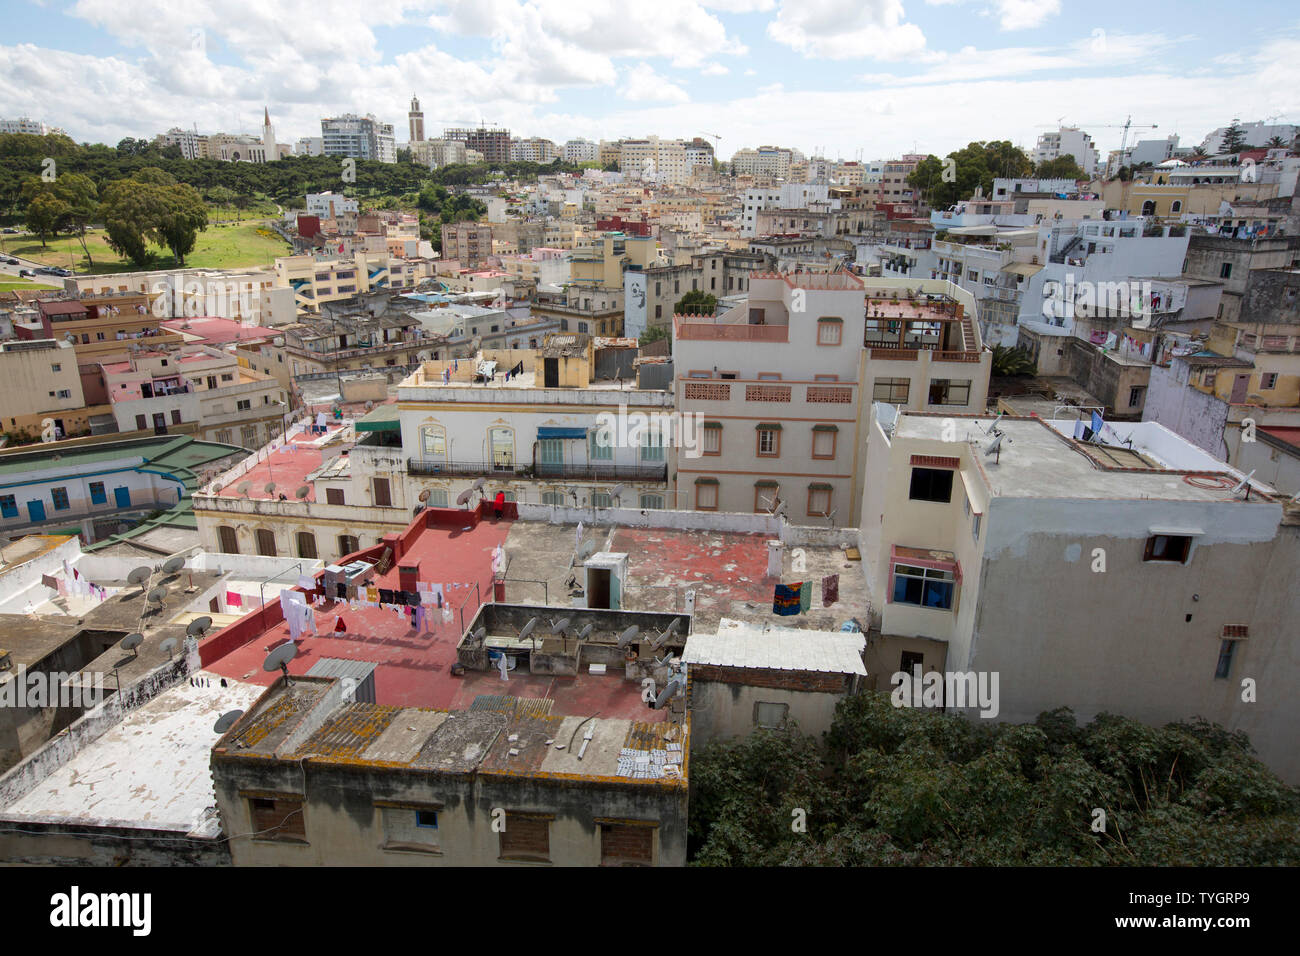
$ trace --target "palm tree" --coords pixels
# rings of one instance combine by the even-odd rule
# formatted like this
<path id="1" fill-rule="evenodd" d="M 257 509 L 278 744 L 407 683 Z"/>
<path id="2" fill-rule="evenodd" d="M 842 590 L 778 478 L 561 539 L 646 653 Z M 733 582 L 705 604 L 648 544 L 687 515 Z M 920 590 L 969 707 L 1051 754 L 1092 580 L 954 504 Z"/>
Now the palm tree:
<path id="1" fill-rule="evenodd" d="M 1036 372 L 1036 364 L 1027 351 L 1019 347 L 1007 347 L 999 345 L 994 346 L 990 372 L 991 375 L 1001 377 L 1031 375 Z"/>
<path id="2" fill-rule="evenodd" d="M 1267 141 L 1266 146 L 1271 149 L 1276 148 L 1283 148 L 1287 145 L 1281 136 L 1273 136 Z"/>

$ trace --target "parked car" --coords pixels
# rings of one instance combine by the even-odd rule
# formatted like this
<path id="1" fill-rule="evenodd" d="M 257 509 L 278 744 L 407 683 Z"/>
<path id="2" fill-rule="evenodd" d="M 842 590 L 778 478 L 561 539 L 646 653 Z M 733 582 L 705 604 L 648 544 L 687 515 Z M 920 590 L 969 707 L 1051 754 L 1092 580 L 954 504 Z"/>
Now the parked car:
<path id="1" fill-rule="evenodd" d="M 33 271 L 29 269 L 20 269 L 19 273 L 19 277 L 29 278 L 35 275 Z"/>
<path id="2" fill-rule="evenodd" d="M 11 265 L 19 265 L 20 263 L 18 259 L 10 257 L 5 257 L 3 260 L 6 264 Z"/>

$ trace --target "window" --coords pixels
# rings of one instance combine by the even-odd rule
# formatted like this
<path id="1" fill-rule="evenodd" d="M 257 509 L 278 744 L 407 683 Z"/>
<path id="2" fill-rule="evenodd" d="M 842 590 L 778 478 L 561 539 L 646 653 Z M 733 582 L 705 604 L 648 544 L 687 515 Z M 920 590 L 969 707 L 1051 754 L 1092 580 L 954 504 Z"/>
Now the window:
<path id="1" fill-rule="evenodd" d="M 251 824 L 255 839 L 302 843 L 306 843 L 303 800 L 278 797 L 249 797 Z"/>
<path id="2" fill-rule="evenodd" d="M 1221 265 L 1220 278 L 1231 278 L 1232 265 L 1231 263 L 1226 262 Z"/>
<path id="3" fill-rule="evenodd" d="M 640 508 L 645 509 L 662 509 L 666 506 L 664 496 L 657 494 L 642 494 L 640 497 Z"/>
<path id="4" fill-rule="evenodd" d="M 340 557 L 352 554 L 360 550 L 360 544 L 359 539 L 355 536 L 346 534 L 338 536 L 338 541 Z"/>
<path id="5" fill-rule="evenodd" d="M 384 836 L 384 849 L 417 852 L 439 853 L 438 820 L 438 808 L 421 809 L 417 807 L 381 805 L 376 808 L 380 810 Z"/>
<path id="6" fill-rule="evenodd" d="M 60 399 L 67 399 L 71 398 L 71 389 L 59 389 L 56 396 Z"/>
<path id="7" fill-rule="evenodd" d="M 761 728 L 778 729 L 784 726 L 788 713 L 789 705 L 784 703 L 760 702 L 754 704 L 754 714 L 753 719 L 754 725 Z"/>
<path id="8" fill-rule="evenodd" d="M 827 484 L 814 483 L 809 486 L 807 513 L 809 517 L 829 517 L 831 510 L 832 494 L 833 488 Z"/>
<path id="9" fill-rule="evenodd" d="M 661 462 L 665 460 L 665 445 L 663 435 L 656 429 L 651 427 L 644 433 L 640 451 L 640 457 L 642 461 Z"/>
<path id="10" fill-rule="evenodd" d="M 613 459 L 613 449 L 609 441 L 610 436 L 606 429 L 599 428 L 589 431 L 589 460 L 594 461 L 608 461 Z"/>
<path id="11" fill-rule="evenodd" d="M 650 866 L 653 862 L 654 824 L 599 822 L 601 845 L 601 866 Z"/>
<path id="12" fill-rule="evenodd" d="M 392 505 L 389 479 L 376 477 L 371 479 L 374 505 L 380 507 L 388 507 Z"/>
<path id="13" fill-rule="evenodd" d="M 1156 534 L 1148 537 L 1143 560 L 1185 564 L 1190 554 L 1192 540 L 1192 536 Z"/>
<path id="14" fill-rule="evenodd" d="M 542 503 L 548 505 L 561 506 L 565 504 L 565 493 L 562 491 L 548 491 L 542 493 Z"/>
<path id="15" fill-rule="evenodd" d="M 16 500 L 14 495 L 4 495 L 0 497 L 0 517 L 5 518 L 12 518 L 18 516 L 18 511 L 16 505 Z"/>
<path id="16" fill-rule="evenodd" d="M 277 556 L 277 551 L 274 532 L 268 529 L 258 529 L 256 532 L 256 544 L 259 554 L 265 556 Z"/>
<path id="17" fill-rule="evenodd" d="M 885 402 L 892 404 L 905 404 L 909 400 L 910 380 L 906 378 L 876 378 L 873 384 L 873 401 Z"/>
<path id="18" fill-rule="evenodd" d="M 1238 640 L 1234 639 L 1223 639 L 1221 645 L 1215 675 L 1215 679 L 1227 679 L 1230 675 L 1232 662 Z"/>
<path id="19" fill-rule="evenodd" d="M 969 404 L 970 380 L 957 380 L 935 379 L 930 382 L 929 391 L 929 404 L 934 405 L 963 406 Z"/>
<path id="20" fill-rule="evenodd" d="M 757 426 L 757 440 L 756 455 L 760 457 L 779 457 L 780 451 L 780 425 L 773 423 L 763 423 Z"/>
<path id="21" fill-rule="evenodd" d="M 51 497 L 54 510 L 66 510 L 70 507 L 68 495 L 66 487 L 51 488 Z"/>
<path id="22" fill-rule="evenodd" d="M 182 412 L 178 409 L 173 409 L 171 413 L 172 424 L 182 424 Z"/>
<path id="23" fill-rule="evenodd" d="M 837 439 L 837 426 L 831 425 L 817 425 L 813 427 L 812 454 L 813 459 L 831 459 L 835 458 Z"/>
<path id="24" fill-rule="evenodd" d="M 345 504 L 344 489 L 338 488 L 326 488 L 326 503 L 332 505 L 341 505 Z"/>
<path id="25" fill-rule="evenodd" d="M 513 429 L 500 427 L 489 429 L 489 444 L 492 466 L 494 470 L 503 470 L 508 471 L 513 469 L 514 447 L 514 438 Z"/>
<path id="26" fill-rule="evenodd" d="M 590 500 L 591 506 L 595 508 L 613 508 L 613 498 L 609 493 L 603 492 L 592 492 Z"/>
<path id="27" fill-rule="evenodd" d="M 142 414 L 138 414 L 135 416 L 136 426 L 136 430 L 142 430 L 146 428 L 146 416 Z"/>
<path id="28" fill-rule="evenodd" d="M 1129 408 L 1137 408 L 1142 402 L 1146 388 L 1141 386 L 1130 388 L 1129 403 Z"/>
<path id="29" fill-rule="evenodd" d="M 757 374 L 758 381 L 779 381 L 783 378 L 780 373 L 772 372 L 761 372 Z"/>
<path id="30" fill-rule="evenodd" d="M 51 368 L 53 373 L 57 373 L 61 372 L 61 364 L 56 363 L 52 363 Z"/>
<path id="31" fill-rule="evenodd" d="M 507 812 L 504 827 L 500 834 L 500 860 L 549 862 L 549 816 Z"/>
<path id="32" fill-rule="evenodd" d="M 1278 373 L 1266 373 L 1261 376 L 1261 390 L 1273 390 L 1276 386 L 1278 377 Z"/>
<path id="33" fill-rule="evenodd" d="M 445 430 L 442 426 L 426 425 L 420 427 L 420 437 L 421 457 L 426 460 L 440 460 L 445 459 L 446 451 Z"/>
<path id="34" fill-rule="evenodd" d="M 563 439 L 540 439 L 539 444 L 539 463 L 543 472 L 549 471 L 554 474 L 559 473 L 562 469 L 564 459 L 563 450 Z"/>
<path id="35" fill-rule="evenodd" d="M 239 400 L 236 404 L 237 410 L 249 410 L 251 407 L 251 400 Z"/>
<path id="36" fill-rule="evenodd" d="M 88 485 L 92 504 L 103 504 L 107 502 L 105 486 L 103 482 L 92 482 Z"/>
<path id="37" fill-rule="evenodd" d="M 305 559 L 314 559 L 318 557 L 315 537 L 313 533 L 309 532 L 298 532 L 296 536 L 297 543 L 298 557 Z"/>
<path id="38" fill-rule="evenodd" d="M 754 514 L 765 514 L 770 512 L 776 507 L 780 500 L 779 495 L 779 482 L 768 479 L 755 482 L 754 507 Z"/>
<path id="39" fill-rule="evenodd" d="M 240 552 L 235 529 L 229 526 L 219 526 L 217 530 L 220 551 L 224 553 L 239 554 Z"/>
<path id="40" fill-rule="evenodd" d="M 947 610 L 951 610 L 955 588 L 955 575 L 953 571 L 899 564 L 894 566 L 893 602 Z"/>
<path id="41" fill-rule="evenodd" d="M 900 658 L 900 672 L 911 675 L 915 674 L 917 668 L 923 668 L 924 660 L 924 656 L 921 652 L 903 651 Z"/>
<path id="42" fill-rule="evenodd" d="M 972 538 L 975 543 L 978 543 L 982 521 L 982 515 L 977 513 L 972 515 L 971 524 L 971 528 Z"/>
<path id="43" fill-rule="evenodd" d="M 217 430 L 216 437 L 217 442 L 229 445 L 232 441 L 232 433 L 230 429 Z"/>
<path id="44" fill-rule="evenodd" d="M 695 488 L 696 496 L 696 510 L 705 511 L 716 511 L 718 507 L 718 483 L 716 479 L 697 479 Z"/>
<path id="45" fill-rule="evenodd" d="M 221 376 L 221 381 L 226 382 L 233 381 L 234 376 L 233 373 L 223 373 Z"/>
<path id="46" fill-rule="evenodd" d="M 823 318 L 818 321 L 818 345 L 836 346 L 841 344 L 843 325 L 842 319 L 837 318 Z"/>
<path id="47" fill-rule="evenodd" d="M 953 483 L 953 474 L 952 470 L 915 467 L 912 470 L 909 495 L 910 500 L 950 503 Z"/>

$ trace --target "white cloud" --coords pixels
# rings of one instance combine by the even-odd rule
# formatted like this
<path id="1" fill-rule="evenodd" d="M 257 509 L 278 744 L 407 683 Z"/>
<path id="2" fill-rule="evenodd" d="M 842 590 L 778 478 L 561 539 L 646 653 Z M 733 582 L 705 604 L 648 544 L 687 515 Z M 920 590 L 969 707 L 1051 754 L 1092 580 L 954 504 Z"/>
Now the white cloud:
<path id="1" fill-rule="evenodd" d="M 700 70 L 703 76 L 717 76 L 726 75 L 730 72 L 728 68 L 718 63 L 709 63 Z"/>
<path id="2" fill-rule="evenodd" d="M 767 25 L 768 36 L 776 42 L 786 45 L 807 57 L 834 59 L 871 58 L 882 60 L 896 60 L 915 55 L 925 49 L 925 37 L 918 26 L 903 22 L 904 12 L 901 0 L 781 0 L 777 17 Z"/>
<path id="3" fill-rule="evenodd" d="M 1048 18 L 1060 13 L 1060 0 L 994 0 L 1000 19 L 1000 25 L 1003 30 L 1011 31 L 1036 27 L 1040 25 Z"/>
<path id="4" fill-rule="evenodd" d="M 700 5 L 723 12 L 739 13 L 766 12 L 776 7 L 776 0 L 702 0 Z"/>
<path id="5" fill-rule="evenodd" d="M 683 103 L 689 101 L 690 97 L 685 91 L 655 71 L 651 66 L 643 62 L 626 71 L 621 95 L 628 100 L 642 102 L 668 102 Z"/>

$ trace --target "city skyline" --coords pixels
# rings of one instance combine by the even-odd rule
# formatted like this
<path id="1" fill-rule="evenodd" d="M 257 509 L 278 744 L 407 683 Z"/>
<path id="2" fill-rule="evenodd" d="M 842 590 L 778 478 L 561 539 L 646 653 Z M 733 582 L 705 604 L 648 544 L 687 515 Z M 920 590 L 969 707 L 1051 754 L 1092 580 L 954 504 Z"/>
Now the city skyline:
<path id="1" fill-rule="evenodd" d="M 580 17 L 560 3 L 503 1 L 483 4 L 386 2 L 364 8 L 330 1 L 272 14 L 257 6 L 83 0 L 56 6 L 14 4 L 0 56 L 0 115 L 37 117 L 82 141 L 114 143 L 126 136 L 145 138 L 175 126 L 207 132 L 258 133 L 264 107 L 270 107 L 282 143 L 320 134 L 321 117 L 369 112 L 404 135 L 411 94 L 420 96 L 428 136 L 481 121 L 550 140 L 707 136 L 727 159 L 738 149 L 772 143 L 835 159 L 878 159 L 918 150 L 943 154 L 976 139 L 1007 138 L 1029 150 L 1040 132 L 1060 121 L 1091 132 L 1102 155 L 1118 146 L 1125 117 L 1191 144 L 1233 119 L 1295 121 L 1294 90 L 1300 77 L 1300 26 L 1280 4 L 1253 5 L 1239 11 L 1233 46 L 1195 33 L 1198 11 L 1180 9 L 1177 29 L 1160 7 L 1136 9 L 1045 0 L 824 2 L 810 7 L 769 0 L 681 1 L 621 14 L 610 4 L 586 4 Z M 1088 102 L 1077 101 L 1082 79 L 1088 80 Z"/>

